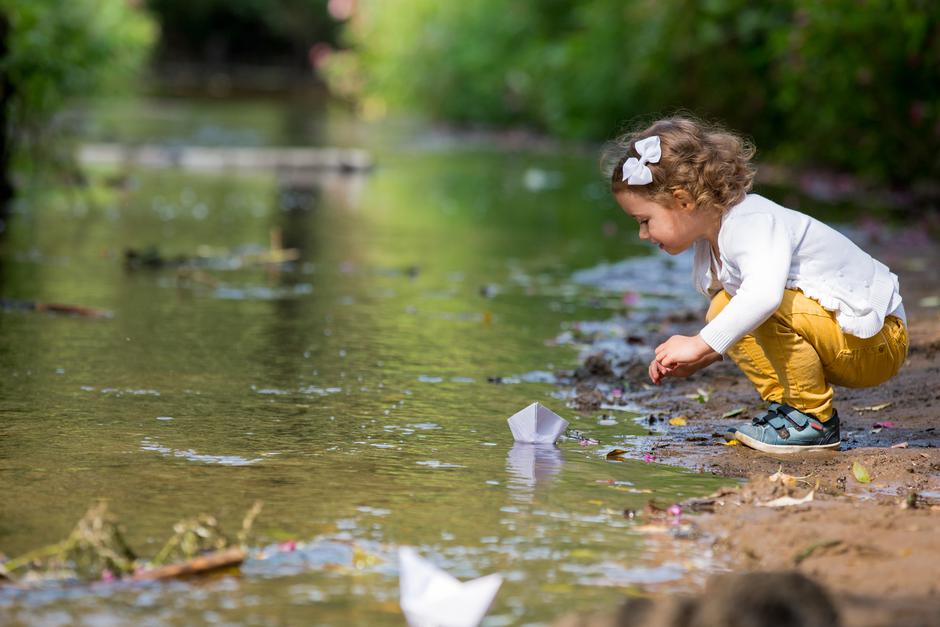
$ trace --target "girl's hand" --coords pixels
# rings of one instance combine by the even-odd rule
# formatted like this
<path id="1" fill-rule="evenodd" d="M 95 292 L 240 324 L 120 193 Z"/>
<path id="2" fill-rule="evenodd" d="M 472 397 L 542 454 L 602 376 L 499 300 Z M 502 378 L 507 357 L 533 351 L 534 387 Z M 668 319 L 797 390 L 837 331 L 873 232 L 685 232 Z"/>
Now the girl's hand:
<path id="1" fill-rule="evenodd" d="M 688 336 L 674 335 L 665 342 L 657 347 L 655 351 L 655 361 L 668 372 L 679 366 L 689 366 L 697 364 L 707 357 L 721 357 L 698 335 L 692 337 Z"/>
<path id="2" fill-rule="evenodd" d="M 671 337 L 665 342 L 656 348 L 656 357 L 649 365 L 648 371 L 651 381 L 658 385 L 664 377 L 671 377 L 684 378 L 713 363 L 722 360 L 722 356 L 714 350 L 698 336 L 693 337 L 677 335 Z"/>
<path id="3" fill-rule="evenodd" d="M 664 366 L 654 359 L 649 366 L 649 376 L 654 385 L 658 385 L 664 376 L 669 376 L 669 371 Z"/>
<path id="4" fill-rule="evenodd" d="M 649 366 L 649 372 L 650 378 L 653 383 L 658 385 L 664 377 L 669 377 L 684 378 L 690 376 L 699 370 L 708 366 L 715 362 L 723 359 L 721 355 L 713 351 L 698 361 L 692 363 L 679 365 L 672 368 L 667 368 L 654 359 Z"/>

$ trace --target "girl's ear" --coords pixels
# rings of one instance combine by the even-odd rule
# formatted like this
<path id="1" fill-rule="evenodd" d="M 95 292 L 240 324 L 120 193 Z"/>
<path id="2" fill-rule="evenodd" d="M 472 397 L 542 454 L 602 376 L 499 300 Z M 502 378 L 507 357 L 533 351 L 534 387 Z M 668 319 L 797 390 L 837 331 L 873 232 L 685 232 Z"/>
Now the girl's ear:
<path id="1" fill-rule="evenodd" d="M 693 211 L 696 207 L 696 202 L 689 192 L 683 189 L 678 189 L 673 191 L 673 198 L 676 207 L 685 211 Z"/>

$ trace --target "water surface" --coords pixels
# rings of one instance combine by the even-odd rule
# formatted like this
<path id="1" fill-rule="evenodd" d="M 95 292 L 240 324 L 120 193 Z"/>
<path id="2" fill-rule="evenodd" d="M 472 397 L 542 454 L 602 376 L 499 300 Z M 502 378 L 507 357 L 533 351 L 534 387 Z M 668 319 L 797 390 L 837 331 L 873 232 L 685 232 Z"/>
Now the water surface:
<path id="1" fill-rule="evenodd" d="M 574 350 L 547 344 L 569 321 L 609 317 L 597 292 L 569 280 L 575 270 L 644 251 L 599 184 L 591 156 L 535 154 L 423 144 L 369 146 L 368 136 L 330 131 L 321 118 L 271 103 L 223 104 L 147 101 L 92 112 L 83 131 L 92 139 L 258 145 L 362 141 L 377 153 L 378 168 L 368 176 L 195 175 L 173 170 L 92 171 L 88 187 L 37 191 L 24 198 L 5 232 L 0 253 L 0 295 L 8 299 L 76 304 L 110 310 L 112 318 L 94 319 L 10 311 L 0 313 L 0 479 L 5 500 L 0 516 L 0 550 L 11 556 L 64 537 L 94 500 L 106 497 L 138 553 L 152 556 L 181 517 L 213 512 L 233 535 L 254 500 L 265 502 L 250 543 L 255 551 L 238 576 L 148 585 L 107 584 L 0 593 L 0 612 L 29 624 L 403 624 L 397 603 L 396 548 L 406 544 L 462 579 L 498 571 L 507 578 L 485 624 L 536 624 L 574 610 L 608 606 L 638 584 L 679 578 L 689 563 L 661 561 L 621 512 L 654 498 L 667 503 L 715 489 L 717 479 L 655 464 L 606 461 L 600 448 L 565 442 L 551 449 L 514 446 L 504 419 L 535 400 L 550 406 L 588 435 L 612 444 L 644 432 L 626 413 L 598 425 L 599 414 L 576 414 L 537 373 L 576 366 Z M 204 255 L 215 260 L 188 274 L 171 267 L 126 269 L 122 259 L 127 248 L 156 250 L 165 257 Z M 232 262 L 267 247 L 272 229 L 301 254 L 299 261 L 275 267 Z M 515 377 L 520 383 L 493 384 L 491 377 Z"/>

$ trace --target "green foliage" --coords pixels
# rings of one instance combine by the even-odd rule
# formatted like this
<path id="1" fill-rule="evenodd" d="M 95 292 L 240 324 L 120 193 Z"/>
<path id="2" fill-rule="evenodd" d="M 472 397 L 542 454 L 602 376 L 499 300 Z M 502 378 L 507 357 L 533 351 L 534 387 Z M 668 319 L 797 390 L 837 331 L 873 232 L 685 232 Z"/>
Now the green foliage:
<path id="1" fill-rule="evenodd" d="M 778 83 L 778 107 L 787 113 L 792 131 L 806 130 L 802 137 L 811 141 L 788 146 L 793 151 L 802 149 L 813 159 L 847 166 L 870 175 L 904 183 L 916 178 L 936 178 L 940 173 L 940 16 L 940 4 L 931 0 L 830 0 L 821 3 L 810 0 L 795 0 L 794 27 L 781 45 Z"/>
<path id="2" fill-rule="evenodd" d="M 687 109 L 753 136 L 764 155 L 849 169 L 892 182 L 940 175 L 940 3 L 924 0 L 782 0 L 770 3 L 726 0 L 582 0 L 576 3 L 553 0 L 446 2 L 430 0 L 362 0 L 344 35 L 350 51 L 334 56 L 327 70 L 331 83 L 380 111 L 387 107 L 410 110 L 439 119 L 468 123 L 528 125 L 568 138 L 605 139 L 630 119 Z"/>
<path id="3" fill-rule="evenodd" d="M 5 114 L 16 130 L 38 130 L 69 98 L 86 96 L 120 87 L 144 62 L 155 32 L 150 18 L 124 0 L 0 0 L 0 11 L 9 24 L 6 55 L 0 62 L 0 71 L 9 83 L 11 97 Z"/>

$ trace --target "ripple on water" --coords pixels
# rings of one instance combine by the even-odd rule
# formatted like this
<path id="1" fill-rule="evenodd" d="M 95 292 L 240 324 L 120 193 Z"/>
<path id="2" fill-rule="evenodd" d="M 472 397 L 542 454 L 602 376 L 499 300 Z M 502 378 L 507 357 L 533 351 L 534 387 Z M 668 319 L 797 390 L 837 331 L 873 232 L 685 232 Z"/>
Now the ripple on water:
<path id="1" fill-rule="evenodd" d="M 150 389 L 126 389 L 107 387 L 102 388 L 99 390 L 93 386 L 82 385 L 80 389 L 86 392 L 90 392 L 99 391 L 102 395 L 118 397 L 129 396 L 151 396 L 158 397 L 162 395 L 159 391 Z"/>
<path id="2" fill-rule="evenodd" d="M 433 468 L 463 468 L 466 466 L 444 462 L 437 460 L 425 460 L 416 462 L 416 464 Z"/>
<path id="3" fill-rule="evenodd" d="M 420 423 L 411 423 L 406 426 L 416 429 L 425 430 L 431 430 L 442 429 L 441 425 L 431 422 L 424 422 Z"/>
<path id="4" fill-rule="evenodd" d="M 242 288 L 223 286 L 218 287 L 212 295 L 216 298 L 222 300 L 254 300 L 269 301 L 311 294 L 313 290 L 313 285 L 305 283 L 301 283 L 290 287 L 278 288 L 272 288 L 264 286 L 254 286 Z"/>
<path id="5" fill-rule="evenodd" d="M 589 565 L 573 563 L 561 563 L 558 567 L 560 571 L 575 575 L 581 585 L 619 587 L 640 584 L 648 584 L 661 583 L 676 580 L 683 576 L 687 570 L 677 563 L 667 563 L 656 566 L 627 568 L 621 563 L 607 561 Z"/>
<path id="6" fill-rule="evenodd" d="M 191 449 L 185 450 L 171 448 L 160 445 L 157 441 L 146 436 L 141 442 L 141 450 L 157 452 L 166 457 L 177 457 L 200 463 L 234 466 L 245 466 L 255 464 L 277 453 L 266 453 L 259 457 L 250 459 L 236 455 L 218 455 L 199 453 Z"/>

